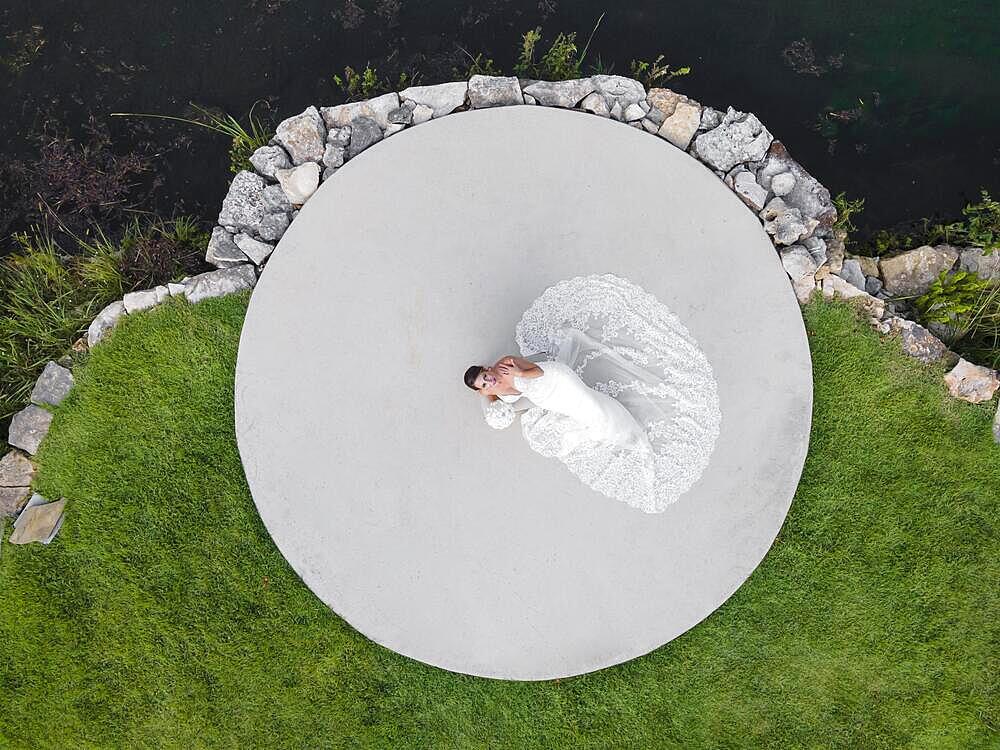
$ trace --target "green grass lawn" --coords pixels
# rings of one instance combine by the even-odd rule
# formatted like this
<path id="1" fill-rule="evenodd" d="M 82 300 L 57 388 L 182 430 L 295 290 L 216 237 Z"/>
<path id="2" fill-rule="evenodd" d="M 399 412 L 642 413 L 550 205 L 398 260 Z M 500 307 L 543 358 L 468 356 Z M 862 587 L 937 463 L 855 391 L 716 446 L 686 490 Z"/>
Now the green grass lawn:
<path id="1" fill-rule="evenodd" d="M 972 405 L 950 399 L 941 380 L 944 367 L 925 367 L 899 353 L 897 341 L 883 341 L 842 304 L 814 301 L 804 309 L 814 360 L 815 396 L 811 446 L 797 495 L 774 547 L 745 585 L 703 624 L 644 658 L 590 675 L 545 683 L 507 683 L 453 674 L 406 659 L 371 643 L 340 620 L 306 589 L 272 544 L 248 493 L 233 433 L 233 371 L 248 293 L 191 305 L 175 299 L 145 314 L 128 316 L 77 372 L 77 385 L 61 406 L 39 456 L 38 489 L 49 498 L 68 497 L 67 521 L 53 545 L 4 546 L 0 560 L 0 746 L 18 748 L 628 748 L 831 747 L 996 748 L 1000 743 L 1000 543 L 997 532 L 1000 449 L 991 442 L 992 404 Z"/>

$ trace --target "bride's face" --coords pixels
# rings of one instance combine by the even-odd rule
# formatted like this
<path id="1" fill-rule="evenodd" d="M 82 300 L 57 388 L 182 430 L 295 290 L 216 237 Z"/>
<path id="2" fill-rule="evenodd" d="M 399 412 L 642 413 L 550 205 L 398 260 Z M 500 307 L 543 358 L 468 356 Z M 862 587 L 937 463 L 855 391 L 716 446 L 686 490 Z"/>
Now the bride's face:
<path id="1" fill-rule="evenodd" d="M 476 388 L 482 393 L 488 395 L 496 395 L 496 389 L 501 383 L 501 377 L 494 371 L 492 367 L 485 367 L 478 375 L 475 382 Z"/>

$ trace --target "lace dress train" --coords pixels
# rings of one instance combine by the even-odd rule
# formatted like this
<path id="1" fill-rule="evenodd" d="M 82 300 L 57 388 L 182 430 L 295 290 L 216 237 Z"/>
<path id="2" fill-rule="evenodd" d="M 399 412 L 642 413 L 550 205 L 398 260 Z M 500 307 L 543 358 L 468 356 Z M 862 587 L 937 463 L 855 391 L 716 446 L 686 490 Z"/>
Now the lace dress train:
<path id="1" fill-rule="evenodd" d="M 530 447 L 541 455 L 558 459 L 585 484 L 604 495 L 649 513 L 663 512 L 696 482 L 706 467 L 718 435 L 721 418 L 717 389 L 711 366 L 691 335 L 668 308 L 642 289 L 621 278 L 608 274 L 572 278 L 548 288 L 524 313 L 514 335 L 522 356 L 536 358 L 545 373 L 537 379 L 515 378 L 515 386 L 533 405 L 521 415 L 522 432 Z M 498 429 L 512 423 L 515 417 L 511 403 L 497 401 L 486 404 L 486 421 Z"/>

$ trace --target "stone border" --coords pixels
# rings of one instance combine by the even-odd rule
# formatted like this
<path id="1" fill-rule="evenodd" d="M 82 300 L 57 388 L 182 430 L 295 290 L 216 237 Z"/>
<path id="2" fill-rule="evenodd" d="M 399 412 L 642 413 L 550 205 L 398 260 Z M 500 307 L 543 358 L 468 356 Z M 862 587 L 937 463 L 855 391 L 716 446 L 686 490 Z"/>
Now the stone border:
<path id="1" fill-rule="evenodd" d="M 845 235 L 834 229 L 837 213 L 828 190 L 799 164 L 754 114 L 728 107 L 724 113 L 664 87 L 647 90 L 639 81 L 609 74 L 556 82 L 512 77 L 473 75 L 469 80 L 411 87 L 363 101 L 306 110 L 281 122 L 269 144 L 256 150 L 250 159 L 254 171 L 241 171 L 232 179 L 204 258 L 218 269 L 162 286 L 133 292 L 103 308 L 74 349 L 90 348 L 100 342 L 122 316 L 152 307 L 172 296 L 184 296 L 190 303 L 252 288 L 280 238 L 314 192 L 342 166 L 368 148 L 402 130 L 454 112 L 497 106 L 548 106 L 611 119 L 646 132 L 689 154 L 723 181 L 759 219 L 774 245 L 801 305 L 818 289 L 827 298 L 849 299 L 867 314 L 869 322 L 883 334 L 899 333 L 904 352 L 924 362 L 957 362 L 944 379 L 952 396 L 974 403 L 989 401 L 1000 387 L 1000 372 L 959 359 L 933 332 L 906 317 L 913 312 L 904 299 L 923 294 L 940 272 L 959 268 L 1000 280 L 1000 253 L 986 257 L 979 247 L 924 246 L 886 259 L 847 255 L 844 248 Z M 48 363 L 32 394 L 32 404 L 13 417 L 8 442 L 25 453 L 15 451 L 0 459 L 0 516 L 16 513 L 28 499 L 34 468 L 25 454 L 35 454 L 53 418 L 39 403 L 58 403 L 72 384 L 72 375 L 56 363 Z M 43 400 L 50 383 L 57 381 L 60 395 L 56 402 Z M 1000 407 L 992 431 L 1000 443 Z"/>

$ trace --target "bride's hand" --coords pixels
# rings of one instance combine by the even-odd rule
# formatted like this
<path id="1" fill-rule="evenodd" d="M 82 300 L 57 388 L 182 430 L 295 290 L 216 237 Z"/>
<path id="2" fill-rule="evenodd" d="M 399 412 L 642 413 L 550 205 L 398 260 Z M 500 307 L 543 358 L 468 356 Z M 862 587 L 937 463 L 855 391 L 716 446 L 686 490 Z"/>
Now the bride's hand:
<path id="1" fill-rule="evenodd" d="M 500 374 L 505 376 L 509 374 L 521 374 L 521 370 L 517 365 L 513 357 L 508 356 L 503 358 L 498 361 L 495 367 Z"/>

